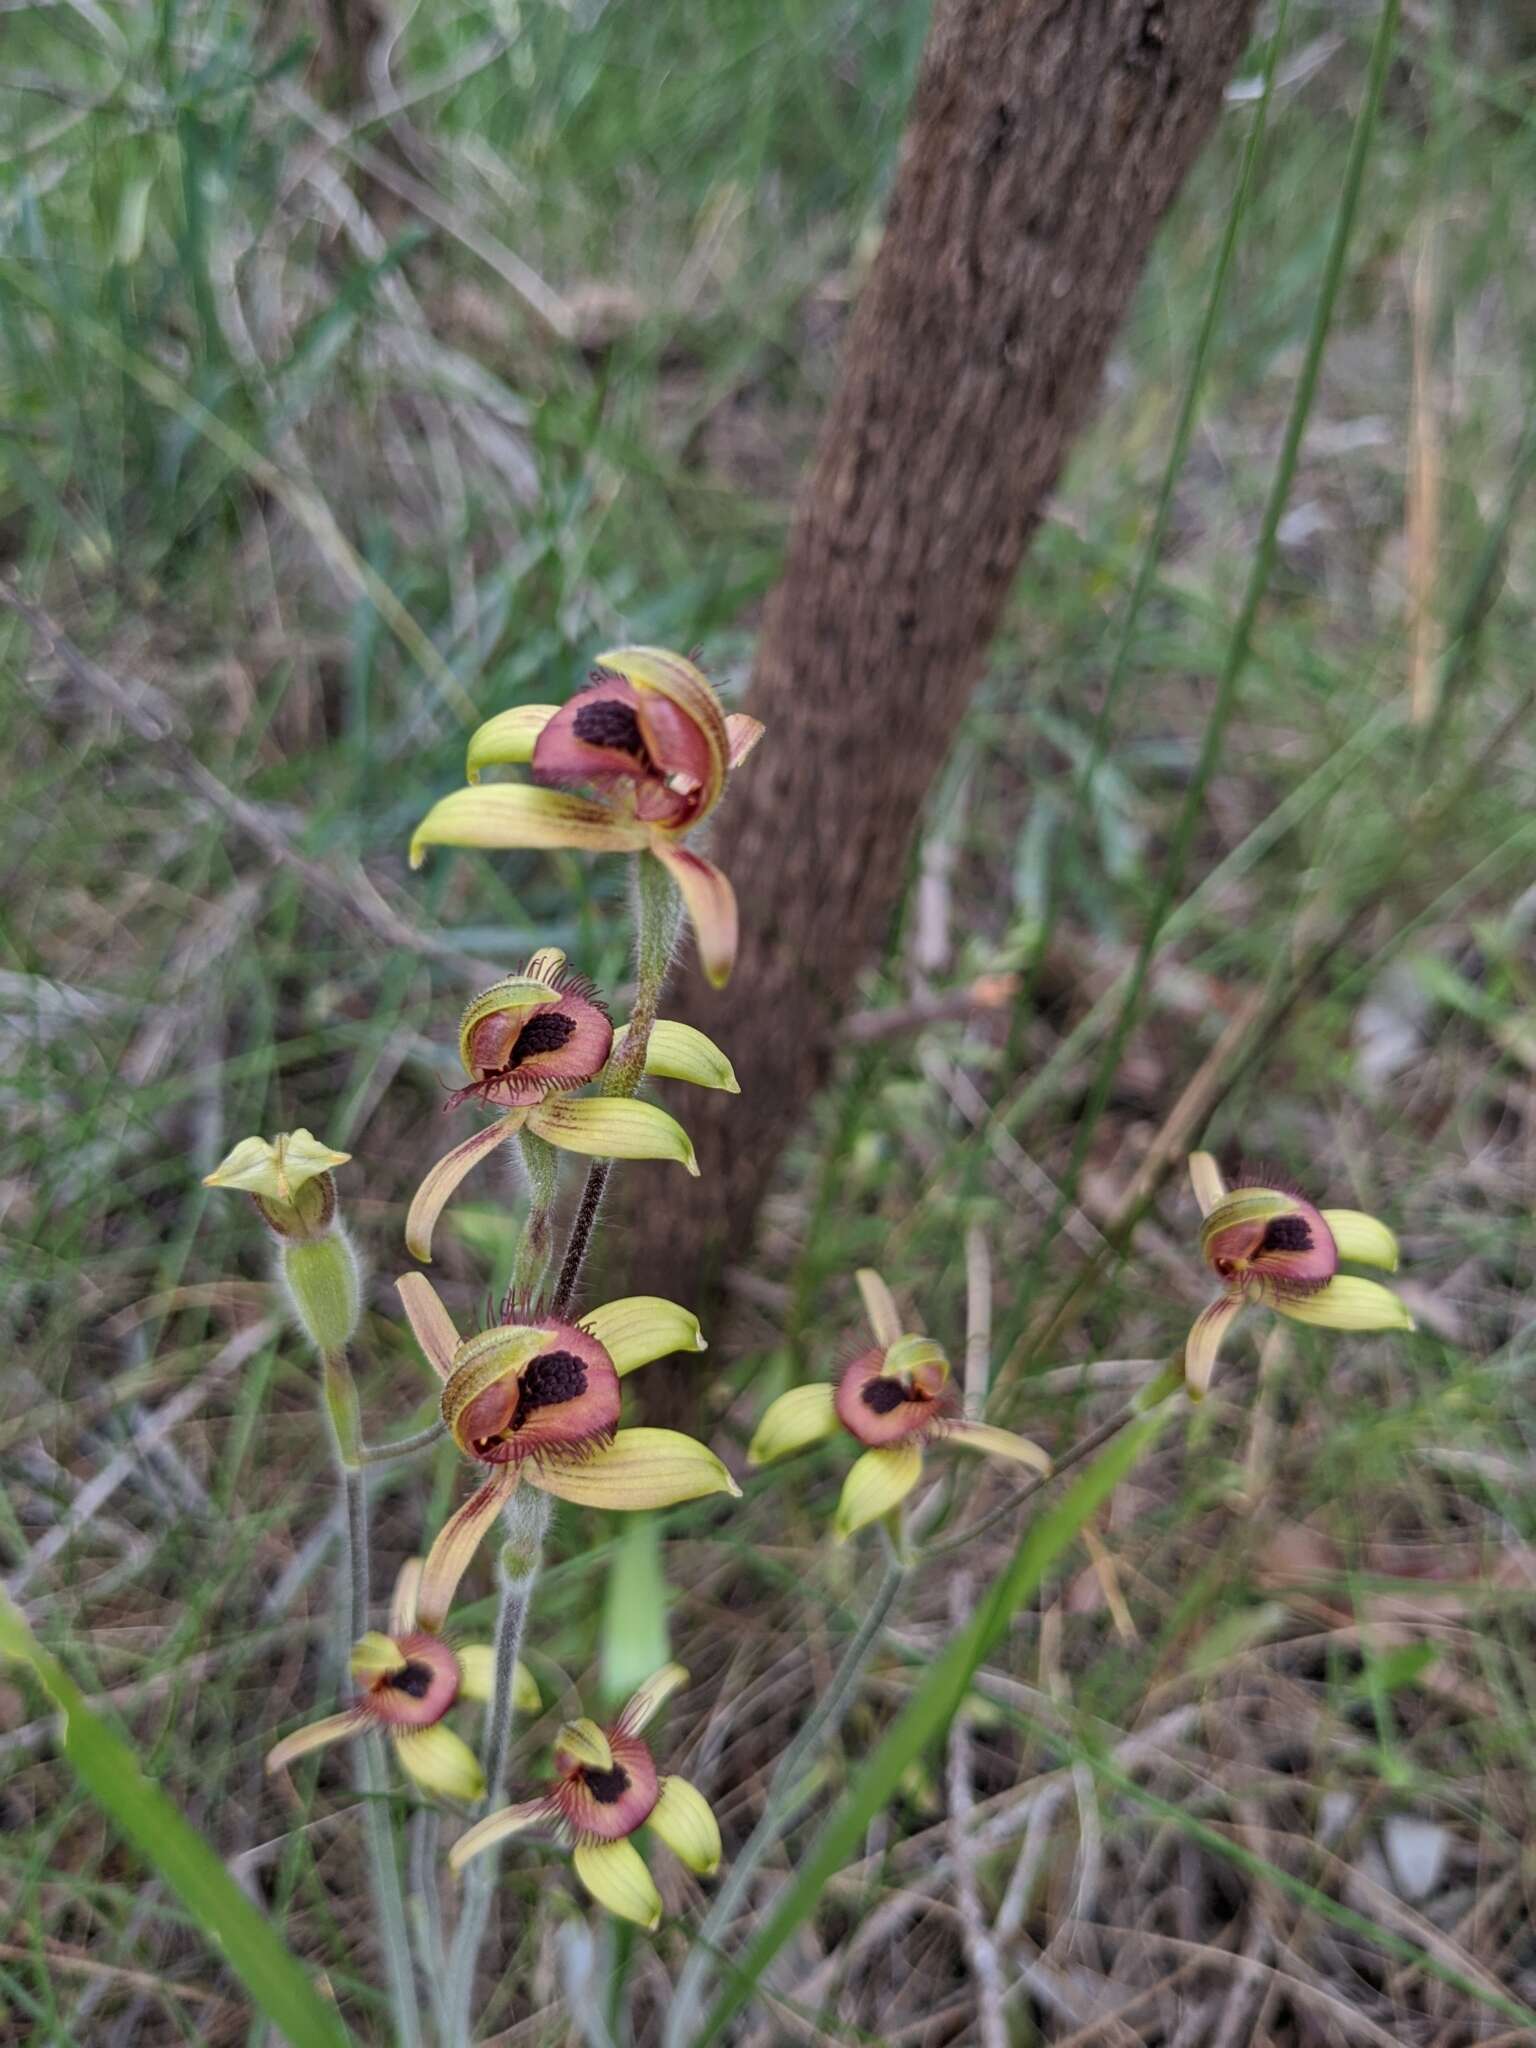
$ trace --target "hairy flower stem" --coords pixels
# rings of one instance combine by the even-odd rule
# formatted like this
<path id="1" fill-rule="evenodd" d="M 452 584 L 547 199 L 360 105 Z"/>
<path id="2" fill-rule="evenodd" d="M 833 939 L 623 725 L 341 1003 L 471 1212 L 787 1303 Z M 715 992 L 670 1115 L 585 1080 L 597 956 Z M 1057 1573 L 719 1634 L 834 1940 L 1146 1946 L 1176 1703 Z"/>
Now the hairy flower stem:
<path id="1" fill-rule="evenodd" d="M 446 1426 L 440 1418 L 403 1438 L 381 1445 L 357 1444 L 356 1459 L 359 1464 L 365 1466 L 384 1463 L 428 1447 L 441 1439 L 446 1433 Z"/>
<path id="2" fill-rule="evenodd" d="M 495 1637 L 493 1689 L 486 1720 L 482 1761 L 486 1788 L 479 1815 L 487 1814 L 501 1804 L 512 1730 L 514 1677 L 542 1555 L 542 1546 L 551 1511 L 548 1495 L 525 1486 L 512 1496 L 501 1522 L 504 1538 L 498 1562 L 499 1598 Z M 476 1859 L 467 1872 L 448 1964 L 443 2026 L 445 2048 L 471 2040 L 470 2017 L 477 1967 L 495 1885 L 499 1854 L 494 1848 Z"/>
<path id="3" fill-rule="evenodd" d="M 511 1273 L 510 1290 L 515 1300 L 531 1302 L 541 1285 L 553 1251 L 553 1221 L 558 1179 L 558 1156 L 554 1147 L 531 1131 L 522 1131 L 518 1139 L 528 1186 L 529 1207 Z"/>
<path id="4" fill-rule="evenodd" d="M 762 1815 L 748 1840 L 730 1860 L 728 1873 L 694 1938 L 671 2004 L 664 2039 L 665 2048 L 687 2048 L 693 2038 L 707 1984 L 707 1973 L 761 1863 L 792 1821 L 800 1804 L 798 1795 L 806 1763 L 824 1736 L 834 1734 L 840 1727 L 907 1576 L 906 1565 L 893 1558 L 864 1617 L 850 1641 L 828 1687 L 783 1754 L 773 1775 Z"/>
<path id="5" fill-rule="evenodd" d="M 619 1056 L 611 1061 L 601 1084 L 604 1096 L 632 1098 L 644 1075 L 647 1049 L 676 942 L 681 906 L 677 891 L 662 863 L 644 852 L 634 862 L 636 917 L 636 990 L 628 1032 Z M 574 1297 L 606 1189 L 612 1162 L 598 1160 L 590 1167 L 562 1262 L 551 1307 L 554 1314 L 565 1315 Z"/>
<path id="6" fill-rule="evenodd" d="M 374 1733 L 355 1744 L 355 1783 L 362 1805 L 376 1921 L 384 1951 L 399 2048 L 420 2048 L 423 2039 L 416 1981 L 410 1953 L 403 1894 L 389 1806 L 383 1743 Z M 338 1478 L 342 1490 L 346 1553 L 340 1624 L 346 1635 L 341 1653 L 368 1631 L 370 1615 L 369 1524 L 366 1471 L 359 1457 L 362 1447 L 359 1399 L 346 1352 L 326 1354 L 322 1368 L 323 1405 L 330 1424 Z"/>

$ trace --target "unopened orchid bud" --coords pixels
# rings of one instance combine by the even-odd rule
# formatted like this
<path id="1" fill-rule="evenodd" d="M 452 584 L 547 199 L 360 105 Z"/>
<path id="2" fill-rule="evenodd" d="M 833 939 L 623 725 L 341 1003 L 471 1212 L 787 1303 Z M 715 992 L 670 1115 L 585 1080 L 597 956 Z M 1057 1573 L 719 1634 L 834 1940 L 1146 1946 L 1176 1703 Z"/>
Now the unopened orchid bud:
<path id="1" fill-rule="evenodd" d="M 204 1181 L 204 1185 L 249 1193 L 268 1228 L 281 1240 L 299 1242 L 321 1239 L 331 1228 L 336 1214 L 336 1190 L 330 1169 L 347 1163 L 351 1155 L 321 1145 L 306 1128 L 269 1139 L 253 1136 L 240 1141 Z"/>
<path id="2" fill-rule="evenodd" d="M 344 1350 L 355 1331 L 360 1309 L 360 1284 L 357 1255 L 344 1230 L 335 1223 L 324 1236 L 304 1241 L 284 1242 L 279 1260 L 284 1285 L 299 1322 L 322 1356 L 332 1356 Z"/>

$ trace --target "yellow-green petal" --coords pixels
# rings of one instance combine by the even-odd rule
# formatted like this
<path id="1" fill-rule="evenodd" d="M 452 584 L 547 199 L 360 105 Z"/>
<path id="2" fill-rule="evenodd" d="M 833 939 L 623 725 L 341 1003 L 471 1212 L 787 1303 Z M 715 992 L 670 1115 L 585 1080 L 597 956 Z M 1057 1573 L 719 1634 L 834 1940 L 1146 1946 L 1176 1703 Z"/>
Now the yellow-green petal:
<path id="1" fill-rule="evenodd" d="M 647 1076 L 676 1079 L 734 1094 L 741 1093 L 731 1061 L 704 1033 L 687 1024 L 660 1019 L 653 1024 L 647 1043 L 644 1071 Z M 614 1033 L 611 1058 L 616 1060 L 627 1040 L 631 1026 L 627 1024 Z"/>
<path id="2" fill-rule="evenodd" d="M 1224 1294 L 1206 1306 L 1192 1326 L 1186 1341 L 1184 1360 L 1185 1389 L 1190 1399 L 1197 1401 L 1203 1398 L 1208 1390 L 1223 1338 L 1230 1325 L 1246 1304 L 1240 1294 Z"/>
<path id="3" fill-rule="evenodd" d="M 877 1342 L 884 1348 L 894 1343 L 903 1335 L 903 1327 L 891 1292 L 881 1275 L 873 1269 L 858 1269 L 855 1276 L 867 1318 Z"/>
<path id="4" fill-rule="evenodd" d="M 921 1448 L 910 1442 L 866 1451 L 849 1470 L 837 1508 L 834 1526 L 837 1541 L 844 1541 L 860 1529 L 896 1508 L 918 1482 L 922 1464 Z"/>
<path id="5" fill-rule="evenodd" d="M 438 801 L 417 828 L 410 845 L 410 865 L 420 867 L 428 846 L 443 845 L 489 849 L 570 849 L 593 852 L 639 850 L 649 842 L 645 828 L 623 820 L 603 804 L 552 789 L 518 784 L 465 787 Z"/>
<path id="6" fill-rule="evenodd" d="M 396 1733 L 391 1737 L 401 1765 L 425 1790 L 467 1804 L 484 1797 L 485 1781 L 479 1761 L 464 1740 L 442 1722 L 430 1727 Z"/>
<path id="7" fill-rule="evenodd" d="M 1043 1475 L 1049 1475 L 1052 1469 L 1052 1460 L 1042 1447 L 1026 1437 L 991 1425 L 961 1421 L 946 1425 L 943 1440 L 992 1456 L 1002 1458 L 1027 1465 Z"/>
<path id="8" fill-rule="evenodd" d="M 612 1913 L 652 1931 L 659 1925 L 662 1914 L 662 1902 L 642 1858 L 631 1842 L 626 1839 L 596 1844 L 579 1843 L 572 1858 L 578 1877 L 595 1900 Z"/>
<path id="9" fill-rule="evenodd" d="M 1353 1331 L 1367 1331 L 1391 1329 L 1412 1330 L 1415 1326 L 1409 1311 L 1398 1296 L 1380 1283 L 1352 1276 L 1338 1275 L 1310 1295 L 1286 1295 L 1275 1291 L 1269 1298 L 1269 1305 L 1292 1320 L 1321 1327 Z"/>
<path id="10" fill-rule="evenodd" d="M 646 1823 L 678 1858 L 697 1875 L 708 1877 L 718 1871 L 723 1851 L 718 1823 L 710 1806 L 693 1785 L 680 1777 L 670 1776 L 661 1779 L 660 1796 Z"/>
<path id="11" fill-rule="evenodd" d="M 645 1364 L 675 1352 L 702 1352 L 708 1347 L 693 1313 L 664 1298 L 652 1296 L 624 1297 L 581 1315 L 578 1325 L 605 1348 L 620 1377 Z"/>
<path id="12" fill-rule="evenodd" d="M 636 1100 L 601 1096 L 577 1099 L 554 1095 L 526 1112 L 528 1128 L 554 1146 L 580 1154 L 611 1159 L 660 1159 L 682 1164 L 693 1177 L 699 1176 L 693 1146 L 681 1124 L 657 1106 Z"/>
<path id="13" fill-rule="evenodd" d="M 352 1678 L 361 1686 L 366 1686 L 375 1680 L 406 1668 L 408 1660 L 397 1643 L 389 1636 L 377 1631 L 369 1631 L 353 1645 L 349 1658 L 349 1668 Z"/>
<path id="14" fill-rule="evenodd" d="M 520 1108 L 470 1136 L 433 1164 L 414 1195 L 406 1217 L 405 1238 L 409 1252 L 424 1263 L 430 1263 L 433 1233 L 439 1216 L 461 1181 L 477 1164 L 521 1128 L 530 1112 Z"/>
<path id="15" fill-rule="evenodd" d="M 641 1685 L 626 1704 L 619 1719 L 618 1731 L 627 1736 L 638 1735 L 649 1725 L 669 1697 L 689 1683 L 689 1672 L 675 1661 L 661 1668 Z"/>
<path id="16" fill-rule="evenodd" d="M 739 944 L 739 911 L 730 878 L 707 860 L 685 848 L 668 843 L 658 832 L 649 842 L 652 853 L 667 868 L 680 893 L 688 919 L 693 929 L 701 966 L 712 987 L 723 987 L 730 978 Z"/>
<path id="17" fill-rule="evenodd" d="M 440 1630 L 461 1579 L 481 1541 L 518 1485 L 519 1473 L 516 1465 L 505 1465 L 470 1498 L 441 1529 L 424 1562 L 418 1593 L 419 1617 L 422 1627 L 434 1632 Z"/>
<path id="18" fill-rule="evenodd" d="M 1331 1231 L 1340 1259 L 1395 1271 L 1399 1262 L 1399 1247 L 1394 1234 L 1384 1223 L 1365 1213 L 1347 1209 L 1324 1209 L 1320 1213 Z"/>
<path id="19" fill-rule="evenodd" d="M 408 1273 L 397 1278 L 395 1285 L 418 1345 L 440 1378 L 445 1381 L 452 1375 L 454 1357 L 460 1341 L 457 1329 L 431 1282 L 424 1275 Z"/>
<path id="20" fill-rule="evenodd" d="M 459 1695 L 472 1703 L 489 1703 L 494 1687 L 494 1651 L 490 1644 L 476 1643 L 459 1646 L 455 1651 L 460 1671 Z M 517 1713 L 529 1715 L 541 1712 L 542 1700 L 536 1681 L 520 1659 L 514 1665 L 512 1703 Z"/>
<path id="21" fill-rule="evenodd" d="M 491 1814 L 471 1827 L 453 1844 L 448 1856 L 449 1865 L 456 1872 L 461 1871 L 465 1864 L 489 1847 L 551 1817 L 546 1799 L 537 1799 L 507 1806 Z"/>
<path id="22" fill-rule="evenodd" d="M 912 1374 L 925 1367 L 937 1367 L 946 1379 L 950 1369 L 944 1351 L 932 1340 L 916 1333 L 900 1336 L 887 1347 L 881 1370 L 885 1375 Z"/>
<path id="23" fill-rule="evenodd" d="M 352 1155 L 321 1145 L 306 1128 L 289 1133 L 281 1133 L 273 1140 L 252 1136 L 237 1143 L 213 1172 L 204 1177 L 204 1185 L 246 1192 L 289 1203 L 298 1189 L 322 1173 L 347 1163 Z"/>
<path id="24" fill-rule="evenodd" d="M 653 1428 L 620 1429 L 611 1444 L 583 1457 L 563 1460 L 553 1453 L 525 1468 L 527 1482 L 570 1503 L 604 1509 L 627 1510 L 660 1508 L 718 1492 L 739 1496 L 740 1491 L 726 1467 L 703 1445 L 679 1432 Z"/>
<path id="25" fill-rule="evenodd" d="M 366 1725 L 361 1716 L 354 1712 L 347 1712 L 319 1720 L 297 1730 L 277 1743 L 265 1757 L 265 1770 L 270 1774 L 283 1769 L 303 1755 L 360 1733 Z"/>
<path id="26" fill-rule="evenodd" d="M 471 785 L 478 784 L 483 768 L 493 765 L 520 765 L 531 761 L 538 737 L 560 707 L 551 705 L 525 705 L 512 708 L 496 715 L 478 727 L 469 740 L 466 763 L 466 780 Z"/>
<path id="27" fill-rule="evenodd" d="M 759 1422 L 748 1451 L 748 1464 L 761 1467 L 828 1438 L 837 1428 L 834 1387 L 819 1383 L 795 1387 L 771 1402 Z"/>
<path id="28" fill-rule="evenodd" d="M 583 1768 L 605 1771 L 613 1767 L 613 1755 L 607 1734 L 591 1717 L 582 1717 L 561 1725 L 555 1739 L 554 1749 Z"/>

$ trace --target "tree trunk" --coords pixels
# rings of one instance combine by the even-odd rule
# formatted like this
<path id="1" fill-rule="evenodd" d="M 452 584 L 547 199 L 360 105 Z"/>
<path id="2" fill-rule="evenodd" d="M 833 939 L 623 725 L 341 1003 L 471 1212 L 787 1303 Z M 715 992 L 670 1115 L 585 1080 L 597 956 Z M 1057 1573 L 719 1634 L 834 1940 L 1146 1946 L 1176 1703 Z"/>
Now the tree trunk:
<path id="1" fill-rule="evenodd" d="M 852 324 L 842 382 L 797 506 L 784 574 L 767 605 L 748 705 L 768 731 L 723 804 L 711 854 L 735 880 L 743 936 L 734 979 L 722 995 L 687 975 L 667 1008 L 713 1034 L 738 1066 L 741 1097 L 691 1095 L 686 1113 L 703 1176 L 658 1202 L 651 1186 L 618 1212 L 609 1256 L 635 1284 L 704 1309 L 726 1256 L 741 1258 L 779 1151 L 826 1075 L 841 1013 L 889 929 L 922 805 L 981 672 L 1021 557 L 1096 388 L 1155 231 L 1218 114 L 1223 86 L 1246 44 L 1254 0 L 937 0 L 881 248 Z"/>

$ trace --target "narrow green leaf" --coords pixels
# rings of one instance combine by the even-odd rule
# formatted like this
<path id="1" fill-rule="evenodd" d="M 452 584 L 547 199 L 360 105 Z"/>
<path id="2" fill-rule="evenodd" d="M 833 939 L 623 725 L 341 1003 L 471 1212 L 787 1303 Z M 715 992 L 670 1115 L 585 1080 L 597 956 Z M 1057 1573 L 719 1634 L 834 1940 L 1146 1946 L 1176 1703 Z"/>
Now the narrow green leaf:
<path id="1" fill-rule="evenodd" d="M 665 1574 L 662 1563 L 659 1523 L 653 1514 L 627 1515 L 608 1573 L 600 1635 L 601 1686 L 605 1699 L 616 1706 L 629 1698 L 643 1683 L 670 1661 Z"/>
<path id="2" fill-rule="evenodd" d="M 708 2048 L 750 1996 L 768 1964 L 814 1909 L 827 1883 L 859 1849 L 871 1820 L 892 1797 L 906 1771 L 946 1726 L 968 1691 L 974 1673 L 1010 1625 L 1013 1615 L 1158 1433 L 1177 1404 L 1172 1402 L 1129 1428 L 1083 1474 L 1055 1505 L 1041 1514 L 1021 1540 L 1010 1563 L 997 1575 L 972 1619 L 949 1643 L 889 1731 L 855 1776 L 813 1845 L 697 2037 L 695 2048 Z"/>
<path id="3" fill-rule="evenodd" d="M 173 1890 L 291 2048 L 347 2048 L 350 2037 L 335 2010 L 321 1996 L 269 1922 L 240 1891 L 217 1854 L 158 1786 L 144 1775 L 131 1748 L 90 1709 L 63 1667 L 39 1644 L 21 1615 L 0 1595 L 0 1656 L 28 1665 L 64 1714 L 63 1751 L 84 1788 L 118 1829 Z"/>

